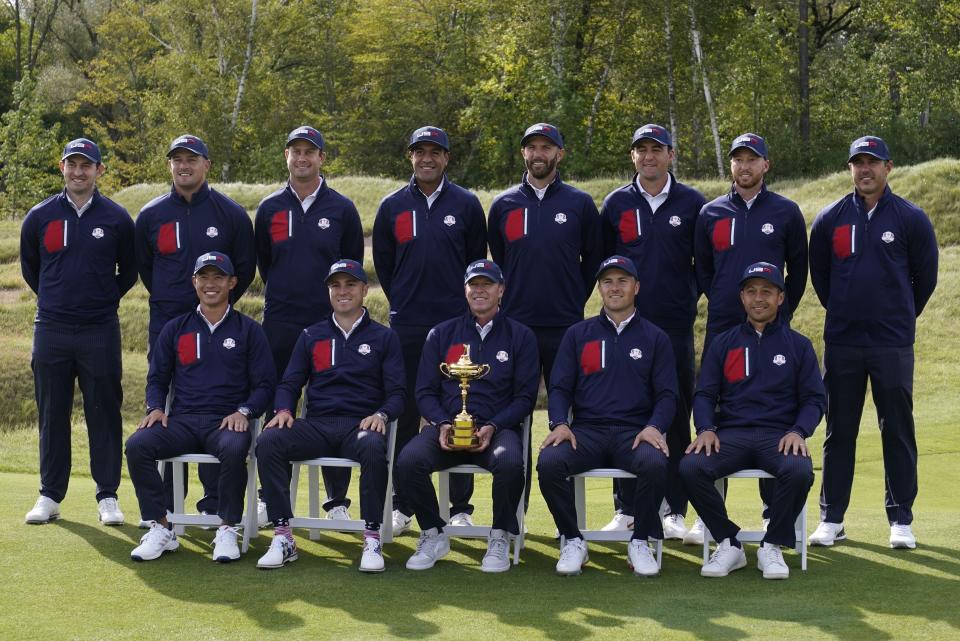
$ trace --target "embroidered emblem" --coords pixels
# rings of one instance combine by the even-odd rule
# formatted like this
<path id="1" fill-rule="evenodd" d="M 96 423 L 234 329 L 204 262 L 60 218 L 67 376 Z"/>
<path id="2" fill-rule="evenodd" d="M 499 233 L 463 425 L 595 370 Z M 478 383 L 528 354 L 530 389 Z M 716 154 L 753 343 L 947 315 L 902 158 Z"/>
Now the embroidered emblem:
<path id="1" fill-rule="evenodd" d="M 358 348 L 358 352 L 363 355 L 367 355 L 371 353 L 371 348 L 369 344 L 363 343 Z"/>
<path id="2" fill-rule="evenodd" d="M 761 228 L 761 232 L 767 235 L 773 234 L 774 230 L 774 229 L 773 225 L 769 223 L 765 223 Z"/>
<path id="3" fill-rule="evenodd" d="M 881 239 L 884 242 L 888 244 L 893 242 L 895 239 L 893 232 L 887 231 L 882 234 Z"/>
<path id="4" fill-rule="evenodd" d="M 502 363 L 508 361 L 509 357 L 506 351 L 501 350 L 497 352 L 496 357 L 497 360 Z"/>
<path id="5" fill-rule="evenodd" d="M 208 227 L 206 231 L 206 235 L 211 238 L 217 237 L 219 233 L 217 228 L 212 226 Z"/>
<path id="6" fill-rule="evenodd" d="M 234 339 L 230 338 L 226 338 L 223 342 L 223 347 L 227 349 L 233 349 L 236 345 L 236 343 Z"/>
<path id="7" fill-rule="evenodd" d="M 773 359 L 773 363 L 778 366 L 782 366 L 786 363 L 786 359 L 784 355 L 780 354 L 777 354 Z"/>
<path id="8" fill-rule="evenodd" d="M 629 355 L 633 360 L 638 360 L 643 357 L 642 356 L 642 352 L 639 348 L 634 348 L 630 350 Z"/>
<path id="9" fill-rule="evenodd" d="M 92 236 L 95 238 L 99 239 L 103 238 L 105 234 L 102 228 L 98 227 L 97 227 L 92 230 Z"/>
<path id="10" fill-rule="evenodd" d="M 330 226 L 330 220 L 324 217 L 318 220 L 318 227 L 325 230 L 326 228 L 327 230 Z"/>
<path id="11" fill-rule="evenodd" d="M 562 224 L 566 222 L 567 218 L 566 214 L 562 213 L 557 213 L 555 217 L 555 222 L 559 224 Z"/>
<path id="12" fill-rule="evenodd" d="M 455 225 L 456 224 L 456 220 L 454 216 L 452 215 L 448 215 L 444 217 L 443 222 L 446 226 L 451 227 Z"/>
<path id="13" fill-rule="evenodd" d="M 669 224 L 674 227 L 677 227 L 681 225 L 681 220 L 679 216 L 674 215 L 669 218 Z"/>

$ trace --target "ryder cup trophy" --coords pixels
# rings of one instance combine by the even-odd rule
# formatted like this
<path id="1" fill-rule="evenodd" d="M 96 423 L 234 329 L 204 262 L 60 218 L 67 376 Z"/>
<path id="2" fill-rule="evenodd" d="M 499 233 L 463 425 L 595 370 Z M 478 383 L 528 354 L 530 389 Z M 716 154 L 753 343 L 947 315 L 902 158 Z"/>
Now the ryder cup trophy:
<path id="1" fill-rule="evenodd" d="M 467 411 L 467 393 L 469 386 L 469 382 L 484 377 L 490 370 L 490 366 L 486 364 L 475 364 L 470 360 L 470 344 L 464 344 L 464 352 L 455 364 L 441 363 L 440 368 L 441 372 L 450 379 L 459 380 L 462 400 L 462 411 L 455 417 L 453 426 L 448 434 L 447 443 L 450 448 L 456 450 L 467 450 L 479 445 L 479 439 L 476 434 L 477 430 L 474 418 Z"/>

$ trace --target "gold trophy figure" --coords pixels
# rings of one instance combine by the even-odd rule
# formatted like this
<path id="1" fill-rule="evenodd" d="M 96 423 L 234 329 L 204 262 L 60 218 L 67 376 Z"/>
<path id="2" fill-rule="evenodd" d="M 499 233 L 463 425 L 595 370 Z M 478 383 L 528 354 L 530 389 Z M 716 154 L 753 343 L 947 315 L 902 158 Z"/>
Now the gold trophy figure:
<path id="1" fill-rule="evenodd" d="M 474 417 L 467 412 L 467 393 L 470 381 L 481 378 L 490 372 L 489 364 L 475 364 L 470 360 L 470 344 L 464 344 L 464 351 L 457 362 L 451 365 L 447 363 L 441 363 L 439 367 L 442 373 L 450 379 L 459 380 L 462 400 L 462 411 L 455 417 L 452 429 L 448 432 L 447 443 L 450 448 L 456 450 L 467 450 L 478 446 L 479 440 Z"/>

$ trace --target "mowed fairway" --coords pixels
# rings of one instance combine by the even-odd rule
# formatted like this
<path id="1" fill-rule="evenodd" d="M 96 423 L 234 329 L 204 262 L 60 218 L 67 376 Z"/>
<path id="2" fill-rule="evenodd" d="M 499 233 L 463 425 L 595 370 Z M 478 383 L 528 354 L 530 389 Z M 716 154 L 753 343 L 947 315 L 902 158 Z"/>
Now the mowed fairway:
<path id="1" fill-rule="evenodd" d="M 916 551 L 889 550 L 884 512 L 882 457 L 872 403 L 867 402 L 857 456 L 857 477 L 846 523 L 849 540 L 831 548 L 811 548 L 807 573 L 800 572 L 797 554 L 785 554 L 792 573 L 788 582 L 764 581 L 756 569 L 756 546 L 747 546 L 748 567 L 723 580 L 699 577 L 701 549 L 670 542 L 665 546 L 662 576 L 654 579 L 638 579 L 627 569 L 624 544 L 591 544 L 590 562 L 580 577 L 561 578 L 553 574 L 558 551 L 552 521 L 535 483 L 528 515 L 529 534 L 520 565 L 499 576 L 479 572 L 484 542 L 453 540 L 451 554 L 427 573 L 403 568 L 416 543 L 415 531 L 384 547 L 388 570 L 383 575 L 362 575 L 357 569 L 361 541 L 354 535 L 324 535 L 318 542 L 297 531 L 301 560 L 279 571 L 258 571 L 254 565 L 269 543 L 270 531 L 263 531 L 240 562 L 223 566 L 210 561 L 212 532 L 189 528 L 179 551 L 149 563 L 133 563 L 128 554 L 139 538 L 135 495 L 125 474 L 119 497 L 129 525 L 111 529 L 98 525 L 81 411 L 75 414 L 72 482 L 60 522 L 42 526 L 24 526 L 22 517 L 35 501 L 37 486 L 37 438 L 29 367 L 31 296 L 21 293 L 16 258 L 16 224 L 2 223 L 0 243 L 0 329 L 0 404 L 6 417 L 0 431 L 0 579 L 10 595 L 0 614 L 0 641 L 169 639 L 186 640 L 344 639 L 531 640 L 579 641 L 589 639 L 722 640 L 960 640 L 960 502 L 957 490 L 960 485 L 960 358 L 960 249 L 942 249 L 939 287 L 918 325 L 915 401 L 920 460 L 920 493 L 915 509 Z M 126 429 L 131 431 L 143 398 L 146 297 L 139 285 L 123 303 Z M 742 526 L 755 528 L 760 521 L 756 482 L 734 481 L 727 504 Z M 598 527 L 612 516 L 609 481 L 588 482 L 588 522 Z M 813 338 L 819 354 L 822 312 L 810 287 L 794 324 Z M 810 441 L 817 478 L 808 502 L 811 532 L 816 521 L 823 425 Z M 478 523 L 490 518 L 489 477 L 479 477 L 475 497 Z M 539 410 L 534 418 L 535 444 L 545 436 L 546 414 Z M 956 229 L 957 212 L 941 213 L 948 229 Z M 818 206 L 832 199 L 805 186 Z M 846 187 L 831 176 L 831 189 L 838 197 Z M 244 308 L 257 312 L 257 288 Z M 200 487 L 191 471 L 192 500 Z M 817 210 L 801 201 L 808 218 Z M 356 474 L 350 491 L 356 499 Z"/>

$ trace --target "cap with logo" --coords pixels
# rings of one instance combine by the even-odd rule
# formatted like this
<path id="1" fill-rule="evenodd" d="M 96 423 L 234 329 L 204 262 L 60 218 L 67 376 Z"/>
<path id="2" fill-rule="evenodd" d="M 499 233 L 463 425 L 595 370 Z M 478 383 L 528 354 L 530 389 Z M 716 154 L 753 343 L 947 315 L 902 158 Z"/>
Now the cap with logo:
<path id="1" fill-rule="evenodd" d="M 171 142 L 167 154 L 168 159 L 175 151 L 182 149 L 203 157 L 209 159 L 209 154 L 208 149 L 203 140 L 196 136 L 190 135 L 183 135 Z"/>
<path id="2" fill-rule="evenodd" d="M 203 254 L 198 257 L 195 263 L 194 271 L 194 275 L 201 271 L 204 267 L 211 266 L 216 268 L 228 276 L 234 276 L 234 269 L 230 258 L 225 254 L 216 251 L 212 251 Z"/>
<path id="3" fill-rule="evenodd" d="M 324 151 L 324 140 L 322 134 L 315 128 L 307 126 L 301 126 L 289 132 L 285 146 L 288 147 L 294 142 L 298 140 L 304 140 L 311 143 L 321 151 Z"/>
<path id="4" fill-rule="evenodd" d="M 410 137 L 408 146 L 408 150 L 412 149 L 417 145 L 421 143 L 432 143 L 437 145 L 449 152 L 450 146 L 449 139 L 447 133 L 442 129 L 432 126 L 424 126 L 415 130 Z"/>
<path id="5" fill-rule="evenodd" d="M 326 282 L 336 274 L 346 274 L 364 283 L 368 282 L 367 276 L 363 268 L 362 264 L 354 260 L 348 259 L 342 259 L 333 263 L 330 268 L 327 275 Z"/>
<path id="6" fill-rule="evenodd" d="M 502 271 L 498 264 L 490 260 L 482 259 L 473 262 L 467 267 L 464 278 L 465 284 L 476 277 L 485 277 L 496 283 L 504 283 Z"/>
<path id="7" fill-rule="evenodd" d="M 642 140 L 647 139 L 652 140 L 662 145 L 672 148 L 672 139 L 669 131 L 665 128 L 659 125 L 651 123 L 643 126 L 635 130 L 632 140 L 631 147 L 635 146 Z"/>
<path id="8" fill-rule="evenodd" d="M 848 162 L 852 161 L 855 156 L 862 154 L 870 155 L 884 161 L 890 160 L 890 155 L 888 147 L 884 140 L 875 136 L 865 136 L 859 138 L 852 143 L 849 150 Z"/>
<path id="9" fill-rule="evenodd" d="M 529 139 L 535 136 L 542 136 L 548 138 L 554 144 L 562 149 L 564 145 L 562 136 L 559 130 L 556 126 L 546 123 L 537 123 L 527 128 L 521 140 L 521 147 L 526 145 Z"/>
<path id="10" fill-rule="evenodd" d="M 742 290 L 747 281 L 756 278 L 764 279 L 773 284 L 782 291 L 784 290 L 784 280 L 780 269 L 771 263 L 763 262 L 757 262 L 747 267 L 743 274 L 739 284 Z"/>
<path id="11" fill-rule="evenodd" d="M 767 159 L 768 155 L 767 144 L 763 138 L 753 133 L 746 133 L 737 137 L 732 143 L 728 156 L 732 156 L 737 149 L 744 148 L 749 149 L 762 158 Z"/>
<path id="12" fill-rule="evenodd" d="M 635 264 L 632 259 L 619 255 L 613 255 L 603 260 L 596 274 L 596 280 L 599 280 L 604 272 L 610 269 L 619 269 L 629 274 L 637 280 L 638 276 Z"/>
<path id="13" fill-rule="evenodd" d="M 61 161 L 72 155 L 80 155 L 99 165 L 102 161 L 101 153 L 97 144 L 90 140 L 85 138 L 78 138 L 67 143 L 62 154 Z"/>

